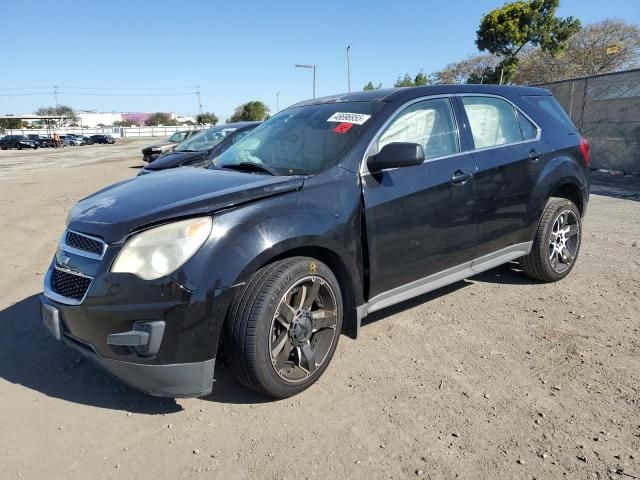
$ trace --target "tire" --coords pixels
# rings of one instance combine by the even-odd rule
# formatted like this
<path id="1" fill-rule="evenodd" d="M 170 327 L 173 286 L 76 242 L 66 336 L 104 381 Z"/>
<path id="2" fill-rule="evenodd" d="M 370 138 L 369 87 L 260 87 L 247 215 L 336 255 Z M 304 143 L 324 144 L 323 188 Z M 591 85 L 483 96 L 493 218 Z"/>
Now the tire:
<path id="1" fill-rule="evenodd" d="M 343 306 L 339 284 L 333 272 L 322 262 L 308 257 L 292 257 L 268 265 L 255 272 L 247 283 L 238 291 L 229 311 L 225 327 L 224 347 L 228 362 L 236 378 L 247 387 L 266 395 L 277 398 L 285 398 L 301 392 L 317 381 L 326 369 L 335 351 L 342 326 Z"/>
<path id="2" fill-rule="evenodd" d="M 17 150 L 22 150 L 22 147 L 19 143 L 17 146 Z"/>
<path id="3" fill-rule="evenodd" d="M 567 276 L 574 266 L 578 256 L 581 243 L 582 231 L 582 225 L 580 212 L 574 203 L 568 199 L 552 197 L 547 202 L 535 235 L 531 251 L 527 256 L 521 258 L 519 262 L 524 272 L 532 278 L 545 282 L 554 282 L 562 279 Z"/>

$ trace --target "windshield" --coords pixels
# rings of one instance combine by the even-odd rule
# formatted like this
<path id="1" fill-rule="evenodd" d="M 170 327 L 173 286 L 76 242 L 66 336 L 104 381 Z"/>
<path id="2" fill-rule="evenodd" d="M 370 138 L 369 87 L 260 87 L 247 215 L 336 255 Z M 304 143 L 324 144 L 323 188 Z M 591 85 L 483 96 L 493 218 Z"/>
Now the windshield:
<path id="1" fill-rule="evenodd" d="M 244 137 L 215 159 L 211 167 L 223 168 L 243 164 L 256 164 L 264 166 L 282 175 L 317 173 L 335 164 L 363 131 L 369 118 L 378 111 L 382 104 L 378 102 L 345 102 L 294 107 L 281 112 L 258 127 L 249 135 Z"/>
<path id="2" fill-rule="evenodd" d="M 178 143 L 180 142 L 185 138 L 186 134 L 185 132 L 177 132 L 170 136 L 168 140 L 169 142 Z"/>
<path id="3" fill-rule="evenodd" d="M 208 150 L 222 141 L 227 136 L 233 133 L 237 129 L 234 127 L 227 127 L 221 126 L 206 130 L 195 135 L 175 148 L 174 151 L 179 152 L 190 152 L 199 152 Z"/>

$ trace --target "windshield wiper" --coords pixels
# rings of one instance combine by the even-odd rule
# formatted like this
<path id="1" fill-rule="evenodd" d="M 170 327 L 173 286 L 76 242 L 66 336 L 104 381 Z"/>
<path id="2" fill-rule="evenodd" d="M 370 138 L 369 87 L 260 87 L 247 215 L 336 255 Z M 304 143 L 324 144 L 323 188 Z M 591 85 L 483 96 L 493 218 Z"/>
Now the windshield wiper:
<path id="1" fill-rule="evenodd" d="M 264 172 L 274 176 L 278 176 L 279 175 L 277 171 L 269 167 L 260 164 L 249 162 L 243 162 L 236 164 L 230 164 L 224 165 L 220 168 L 232 169 L 240 171 L 244 171 L 251 172 L 251 171 L 258 172 Z"/>

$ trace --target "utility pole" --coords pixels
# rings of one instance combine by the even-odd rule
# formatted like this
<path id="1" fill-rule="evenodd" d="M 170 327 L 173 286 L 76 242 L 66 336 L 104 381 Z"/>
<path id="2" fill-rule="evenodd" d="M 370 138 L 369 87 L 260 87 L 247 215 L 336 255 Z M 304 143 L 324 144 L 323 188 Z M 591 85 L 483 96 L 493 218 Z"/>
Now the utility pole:
<path id="1" fill-rule="evenodd" d="M 276 96 L 276 107 L 278 113 L 280 111 L 279 106 L 279 99 L 280 91 L 277 91 Z"/>
<path id="2" fill-rule="evenodd" d="M 53 86 L 53 90 L 55 102 L 55 106 L 58 107 L 58 86 L 54 85 Z"/>
<path id="3" fill-rule="evenodd" d="M 200 90 L 199 86 L 196 86 L 196 92 L 197 100 L 199 115 L 202 116 L 203 112 L 201 100 Z"/>
<path id="4" fill-rule="evenodd" d="M 351 45 L 353 44 L 349 44 L 346 49 L 347 55 L 347 62 L 348 72 L 347 70 L 348 76 L 348 91 L 350 94 L 351 90 L 351 77 L 350 58 L 350 53 Z"/>

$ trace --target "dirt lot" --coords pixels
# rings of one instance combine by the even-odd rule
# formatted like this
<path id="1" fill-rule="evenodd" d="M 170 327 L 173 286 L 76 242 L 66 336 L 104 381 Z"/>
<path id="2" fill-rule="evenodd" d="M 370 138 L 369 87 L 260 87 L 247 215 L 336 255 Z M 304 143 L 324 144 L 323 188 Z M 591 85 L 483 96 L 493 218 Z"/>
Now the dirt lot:
<path id="1" fill-rule="evenodd" d="M 0 315 L 0 478 L 44 479 L 145 478 L 386 478 L 475 479 L 640 478 L 640 181 L 610 179 L 595 186 L 584 229 L 583 248 L 574 272 L 560 284 L 540 284 L 529 280 L 513 266 L 501 267 L 370 317 L 357 341 L 342 336 L 333 362 L 319 383 L 296 398 L 272 402 L 237 385 L 225 367 L 218 368 L 214 394 L 204 399 L 160 400 L 130 390 L 52 339 L 40 324 L 38 301 L 43 276 L 64 226 L 65 214 L 75 201 L 100 187 L 135 174 L 145 139 L 109 146 L 100 145 L 31 152 L 0 151 L 0 268 Z"/>

